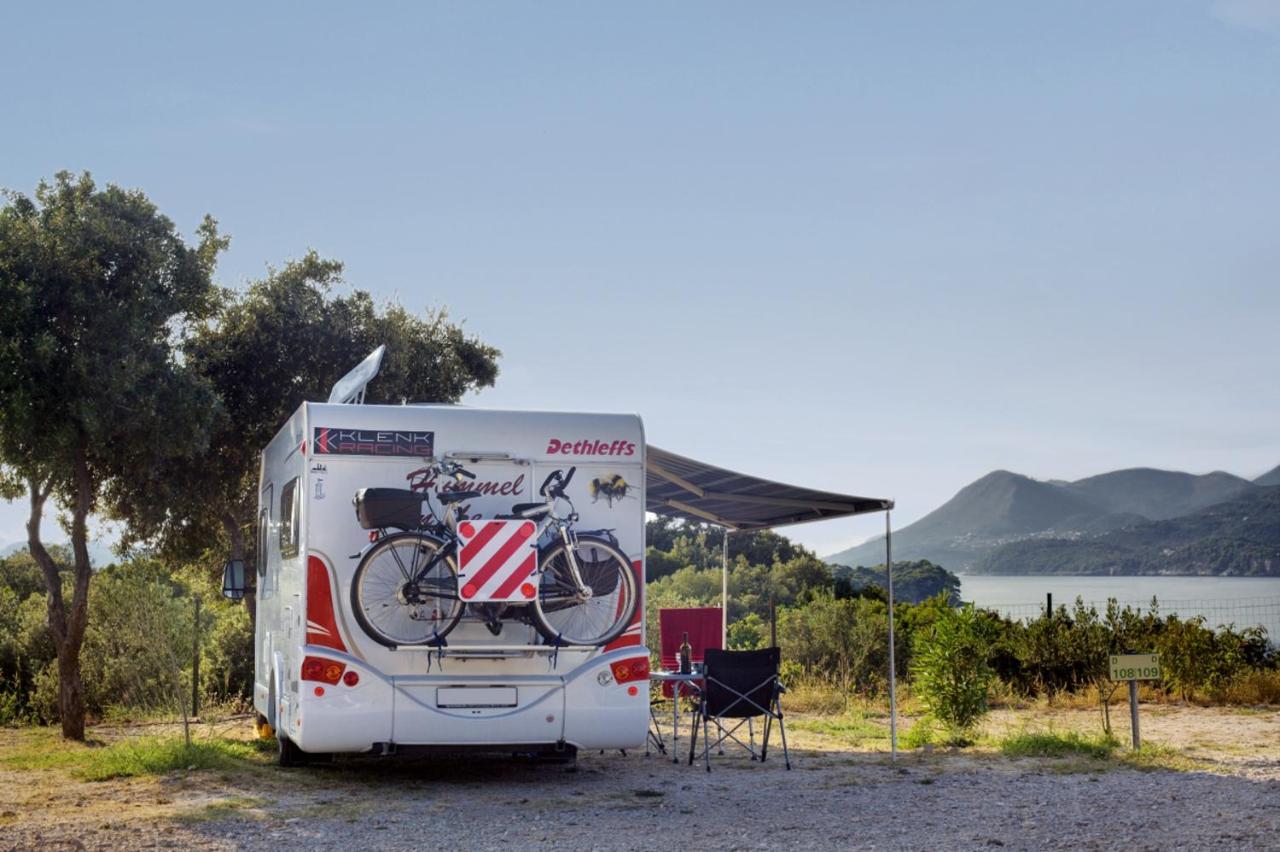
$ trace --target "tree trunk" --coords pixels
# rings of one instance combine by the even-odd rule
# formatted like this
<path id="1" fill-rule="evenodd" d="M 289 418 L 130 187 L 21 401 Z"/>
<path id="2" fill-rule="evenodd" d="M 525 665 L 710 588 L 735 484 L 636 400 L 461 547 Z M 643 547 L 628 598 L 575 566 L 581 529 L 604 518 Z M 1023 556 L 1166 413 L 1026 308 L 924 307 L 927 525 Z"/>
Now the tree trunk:
<path id="1" fill-rule="evenodd" d="M 89 584 L 92 572 L 87 549 L 87 518 L 93 502 L 94 486 L 87 459 L 87 450 L 83 445 L 77 455 L 74 466 L 74 501 L 72 509 L 71 543 L 74 556 L 72 603 L 67 607 L 57 566 L 43 544 L 40 529 L 44 506 L 54 486 L 52 479 L 28 478 L 31 508 L 27 524 L 29 550 L 42 571 L 46 583 L 48 624 L 58 658 L 59 686 L 59 713 L 63 736 L 68 739 L 84 740 L 86 710 L 80 664 L 80 654 L 86 628 Z"/>
<path id="2" fill-rule="evenodd" d="M 58 649 L 59 695 L 59 710 L 62 734 L 65 739 L 81 741 L 85 740 L 85 725 L 86 709 L 80 662 L 80 646 L 72 647 L 64 645 Z"/>

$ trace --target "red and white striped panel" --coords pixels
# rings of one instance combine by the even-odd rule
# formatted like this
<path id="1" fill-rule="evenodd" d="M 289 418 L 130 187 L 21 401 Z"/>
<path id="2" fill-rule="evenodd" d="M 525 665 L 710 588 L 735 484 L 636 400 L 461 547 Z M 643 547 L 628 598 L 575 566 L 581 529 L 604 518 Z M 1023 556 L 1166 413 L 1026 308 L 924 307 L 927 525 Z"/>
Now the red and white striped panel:
<path id="1" fill-rule="evenodd" d="M 527 520 L 483 520 L 478 521 L 464 521 L 458 525 L 459 580 L 460 596 L 464 602 L 527 602 L 537 595 L 536 524 Z"/>

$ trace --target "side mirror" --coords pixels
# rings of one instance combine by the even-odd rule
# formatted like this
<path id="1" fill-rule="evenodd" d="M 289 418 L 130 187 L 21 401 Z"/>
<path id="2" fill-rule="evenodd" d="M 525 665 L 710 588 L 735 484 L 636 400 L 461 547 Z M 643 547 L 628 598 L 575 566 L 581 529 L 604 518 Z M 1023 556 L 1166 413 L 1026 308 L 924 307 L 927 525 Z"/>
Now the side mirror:
<path id="1" fill-rule="evenodd" d="M 224 567 L 222 589 L 222 595 L 231 600 L 241 600 L 244 596 L 246 591 L 245 580 L 245 563 L 241 560 L 229 560 Z"/>

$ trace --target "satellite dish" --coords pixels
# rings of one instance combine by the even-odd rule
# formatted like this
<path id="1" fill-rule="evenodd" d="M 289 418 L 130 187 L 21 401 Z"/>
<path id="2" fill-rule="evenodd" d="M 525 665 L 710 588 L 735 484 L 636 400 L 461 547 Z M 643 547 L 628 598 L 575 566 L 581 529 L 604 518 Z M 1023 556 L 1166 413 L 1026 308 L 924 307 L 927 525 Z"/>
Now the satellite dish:
<path id="1" fill-rule="evenodd" d="M 368 356 L 333 385 L 327 403 L 348 404 L 363 404 L 367 384 L 378 374 L 383 356 L 386 348 L 384 344 L 379 346 Z"/>

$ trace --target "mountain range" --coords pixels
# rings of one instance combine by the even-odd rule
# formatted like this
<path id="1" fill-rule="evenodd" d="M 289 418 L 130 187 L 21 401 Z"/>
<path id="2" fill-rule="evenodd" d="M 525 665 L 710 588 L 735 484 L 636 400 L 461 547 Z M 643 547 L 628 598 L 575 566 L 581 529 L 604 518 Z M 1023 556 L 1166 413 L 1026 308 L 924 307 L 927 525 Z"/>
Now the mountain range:
<path id="1" fill-rule="evenodd" d="M 1127 556 L 1085 573 L 1256 573 L 1258 559 L 1270 551 L 1272 538 L 1241 540 L 1233 551 L 1222 537 L 1246 535 L 1243 529 L 1198 520 L 1176 523 L 1220 504 L 1225 512 L 1252 512 L 1253 522 L 1248 534 L 1274 527 L 1280 544 L 1280 499 L 1227 508 L 1231 503 L 1275 490 L 1269 486 L 1280 485 L 1279 467 L 1252 481 L 1222 471 L 1200 475 L 1147 468 L 1125 469 L 1074 481 L 1042 481 L 1004 470 L 992 472 L 963 488 L 952 499 L 914 523 L 894 532 L 894 561 L 927 559 L 951 570 L 999 573 L 1080 573 L 1079 568 L 1100 557 L 1103 545 L 1120 548 Z M 1206 559 L 1179 562 L 1179 570 L 1161 570 L 1146 551 L 1136 556 L 1129 548 L 1165 550 L 1159 539 L 1168 537 L 1171 547 L 1186 547 L 1194 534 L 1214 539 L 1205 552 L 1237 552 L 1240 562 Z M 883 562 L 883 536 L 824 558 L 830 563 L 844 565 L 874 565 Z M 1265 572 L 1280 573 L 1279 560 Z M 1137 530 L 1126 539 L 1118 533 Z M 1069 571 L 1059 567 L 1068 563 L 1076 567 Z"/>
<path id="2" fill-rule="evenodd" d="M 95 567 L 102 567 L 117 561 L 118 559 L 109 545 L 95 541 L 88 544 L 90 563 Z M 0 559 L 28 549 L 26 540 L 0 545 Z M 45 542 L 49 545 L 69 546 L 68 542 Z"/>
<path id="3" fill-rule="evenodd" d="M 1074 539 L 1028 539 L 1003 545 L 984 556 L 972 567 L 973 573 L 994 574 L 1143 575 L 1280 576 L 1280 487 L 1259 487 L 1234 500 L 1219 503 L 1180 517 L 1132 524 L 1094 537 Z"/>

